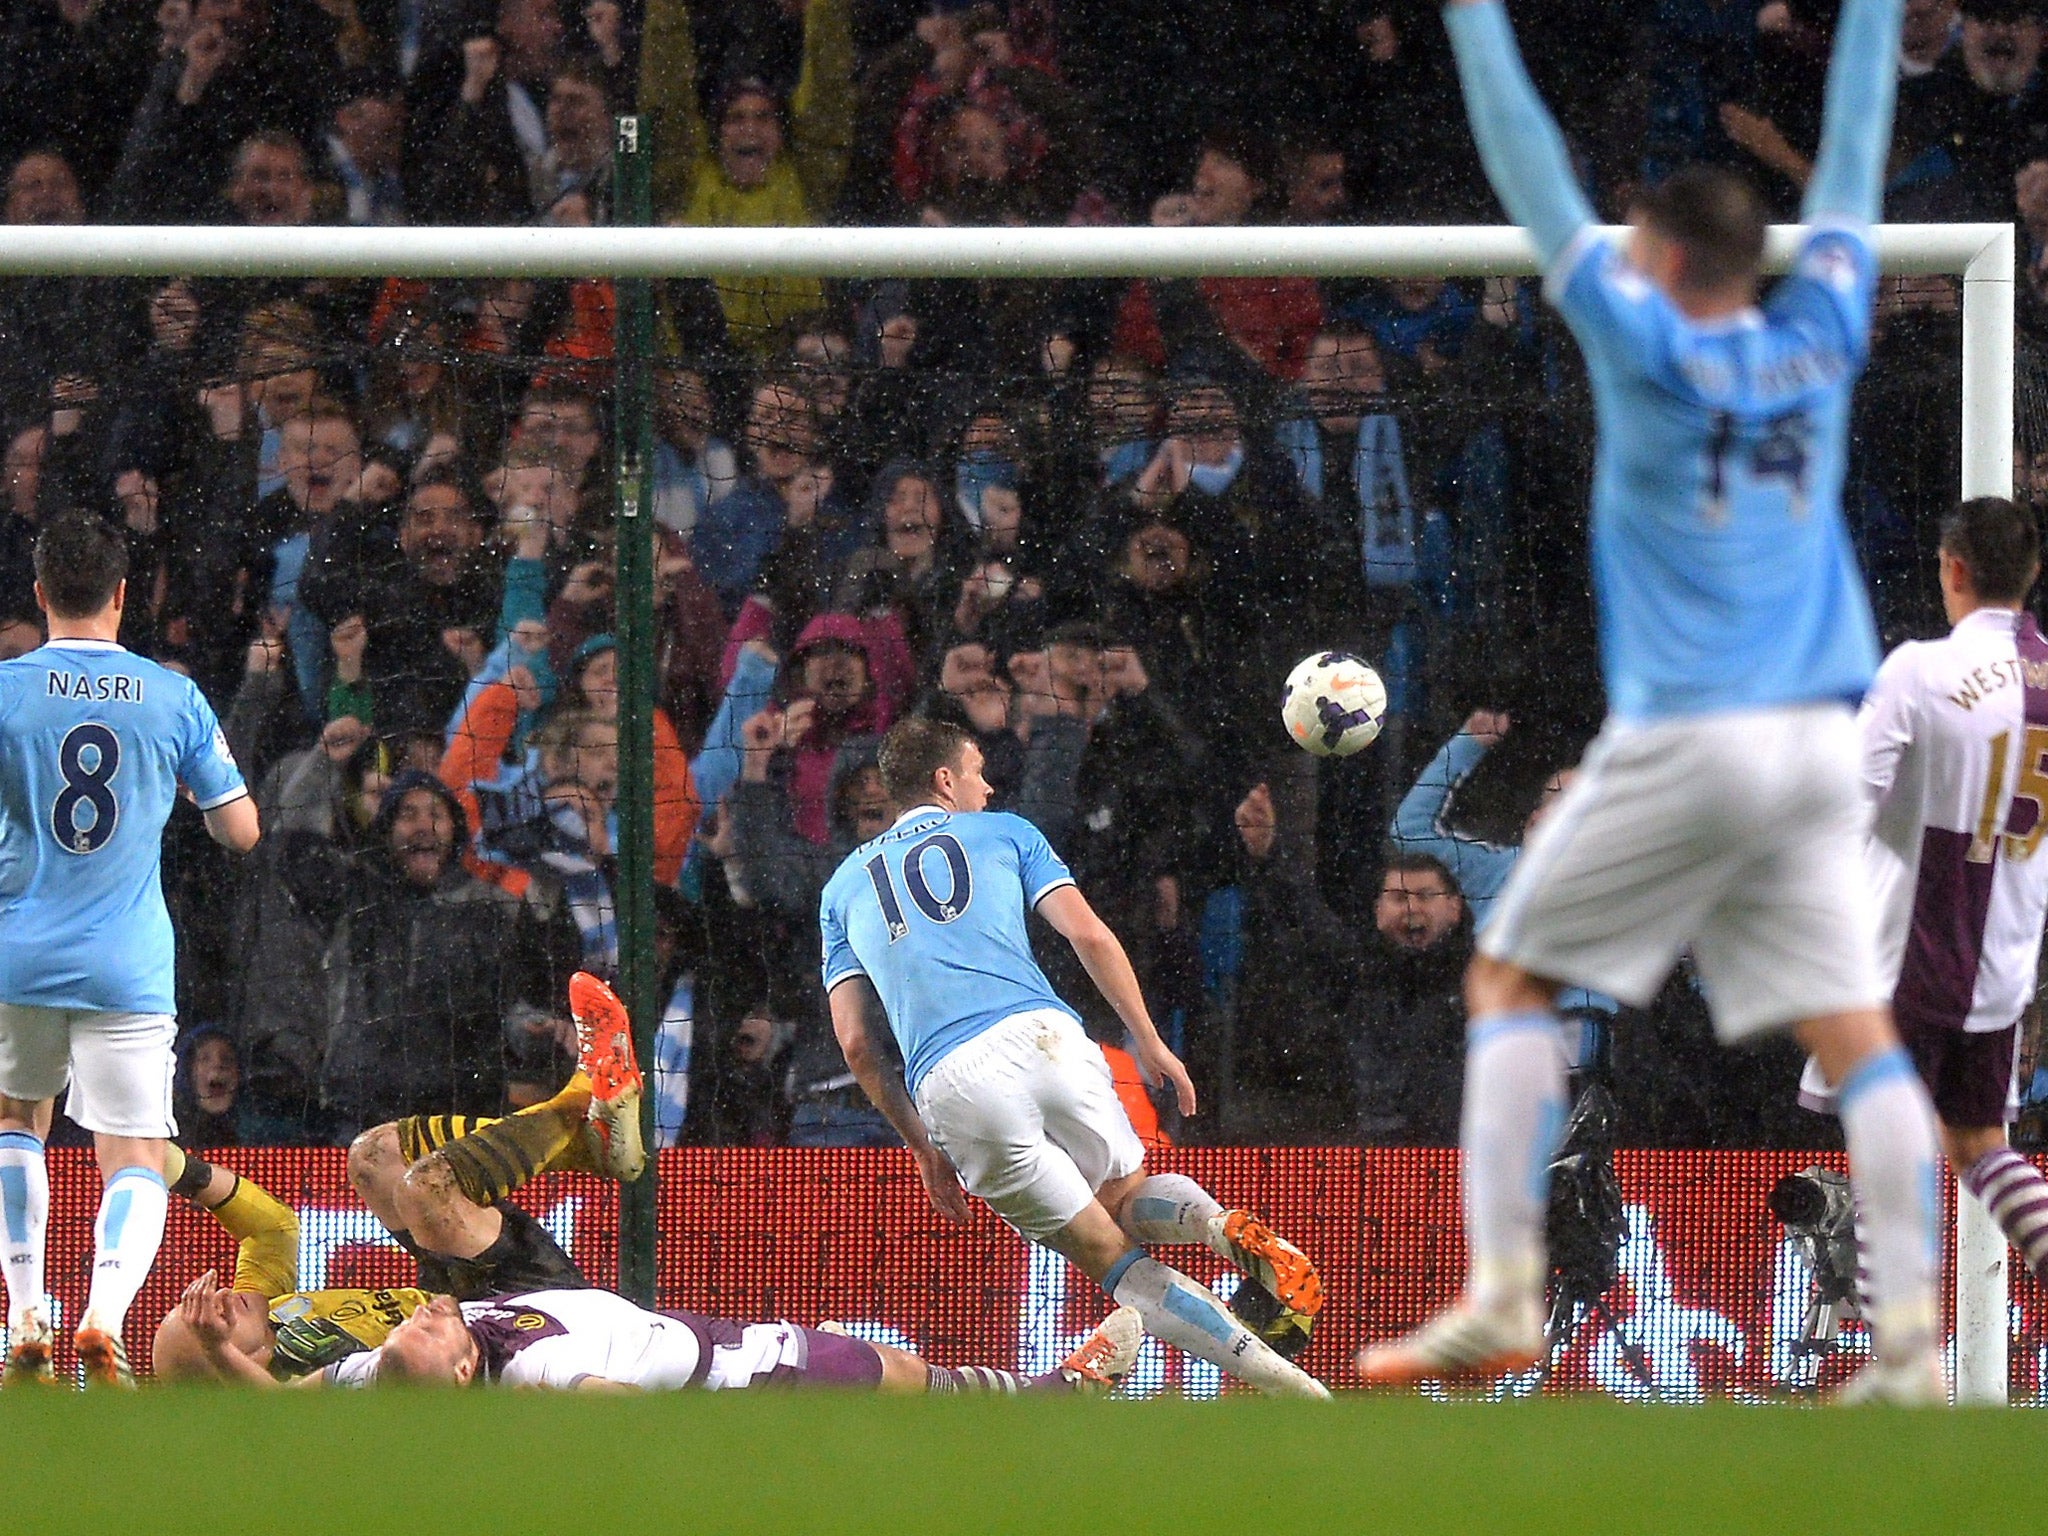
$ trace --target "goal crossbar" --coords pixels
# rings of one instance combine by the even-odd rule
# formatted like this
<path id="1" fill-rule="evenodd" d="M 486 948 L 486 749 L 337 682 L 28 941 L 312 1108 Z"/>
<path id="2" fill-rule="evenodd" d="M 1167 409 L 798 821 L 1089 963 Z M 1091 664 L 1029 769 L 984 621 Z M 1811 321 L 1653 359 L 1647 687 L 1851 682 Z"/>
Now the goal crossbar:
<path id="1" fill-rule="evenodd" d="M 1521 229 L 1495 226 L 1146 228 L 763 228 L 323 227 L 267 228 L 168 226 L 0 227 L 0 275 L 251 277 L 599 277 L 1054 278 L 1252 276 L 1526 276 L 1540 272 L 1535 250 Z M 1986 262 L 1985 281 L 2011 255 L 2011 225 L 1880 225 L 1875 236 L 1884 270 L 1895 275 L 1965 275 Z M 1801 232 L 1797 225 L 1772 229 L 1766 255 L 1775 271 L 1789 264 Z"/>
<path id="2" fill-rule="evenodd" d="M 201 226 L 0 227 L 0 276 L 548 278 L 762 277 L 1039 279 L 1141 277 L 1508 277 L 1538 274 L 1538 257 L 1524 232 L 1515 227 L 927 228 L 244 228 Z M 1953 276 L 1962 278 L 1961 496 L 2011 495 L 2013 484 L 2016 236 L 2010 224 L 1880 225 L 1874 235 L 1883 272 L 1897 276 Z M 1963 1403 L 2004 1403 L 2008 1397 L 2008 1252 L 2003 1235 L 1974 1197 L 1956 1190 L 1956 1396 Z M 1767 267 L 1784 271 L 1804 231 L 1779 225 L 1768 234 Z"/>

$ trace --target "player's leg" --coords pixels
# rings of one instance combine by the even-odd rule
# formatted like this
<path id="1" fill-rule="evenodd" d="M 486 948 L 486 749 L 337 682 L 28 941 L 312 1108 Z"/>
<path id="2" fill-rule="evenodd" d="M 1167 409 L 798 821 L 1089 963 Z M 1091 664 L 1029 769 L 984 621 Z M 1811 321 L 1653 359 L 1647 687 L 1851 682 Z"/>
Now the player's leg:
<path id="1" fill-rule="evenodd" d="M 2016 1025 L 2003 1030 L 1973 1033 L 1900 1027 L 1900 1032 L 1933 1100 L 1942 1148 L 1960 1183 L 1983 1204 L 2037 1280 L 2048 1276 L 2048 1180 L 2008 1145 L 2006 1126 L 2018 1111 L 2016 1084 L 2019 1031 Z"/>
<path id="2" fill-rule="evenodd" d="M 1861 780 L 1861 743 L 1852 718 L 1844 708 L 1773 711 L 1742 726 L 1748 797 L 1740 823 L 1750 861 L 1701 925 L 1693 949 L 1719 1038 L 1730 1044 L 1789 1022 L 1833 1088 L 1850 1160 L 1873 1338 L 1873 1361 L 1847 1395 L 1919 1402 L 1946 1401 L 1938 1350 L 1938 1154 L 1934 1111 L 1919 1069 L 1894 1028 L 1876 958 L 1876 918 L 1863 859 L 1867 813 Z"/>
<path id="3" fill-rule="evenodd" d="M 66 1113 L 93 1134 L 104 1191 L 94 1225 L 94 1261 L 85 1309 L 74 1338 L 88 1385 L 133 1385 L 122 1335 L 129 1309 L 149 1275 L 163 1240 L 170 1196 L 164 1174 L 166 1144 L 176 1131 L 171 1109 L 175 1022 L 168 1014 L 74 1013 L 70 1031 L 71 1088 Z"/>
<path id="4" fill-rule="evenodd" d="M 1554 1007 L 1557 985 L 1509 962 L 1482 955 L 1475 957 L 1465 979 L 1469 1020 L 1461 1128 L 1461 1190 L 1469 1259 L 1468 1285 L 1457 1304 L 1402 1340 L 1361 1351 L 1358 1366 L 1367 1382 L 1387 1385 L 1524 1368 L 1539 1358 L 1543 1343 L 1543 1297 L 1547 1266 L 1544 1227 L 1550 1166 L 1567 1112 L 1565 1059 Z"/>
<path id="5" fill-rule="evenodd" d="M 1961 1184 L 1984 1205 L 2035 1278 L 2048 1283 L 2048 1181 L 2028 1160 L 2010 1148 L 2004 1126 L 1956 1127 L 1943 1124 L 1941 1131 L 1944 1148 Z"/>
<path id="6" fill-rule="evenodd" d="M 1874 1361 L 1852 1385 L 1851 1397 L 1930 1403 L 1947 1401 L 1940 1359 L 1936 1287 L 1939 1247 L 1935 1119 L 1925 1089 L 1882 1009 L 1863 1009 L 1805 1020 L 1794 1031 L 1834 1088 L 1857 1199 L 1859 1237 L 1869 1299 Z"/>
<path id="7" fill-rule="evenodd" d="M 898 1393 L 1014 1395 L 1031 1392 L 1105 1392 L 1113 1389 L 1134 1366 L 1145 1334 L 1141 1320 L 1132 1308 L 1118 1307 L 1051 1371 L 1030 1375 L 1000 1368 L 969 1365 L 951 1368 L 932 1365 L 910 1351 L 879 1344 L 872 1346 L 882 1360 L 881 1391 Z"/>
<path id="8" fill-rule="evenodd" d="M 1128 1236 L 1140 1245 L 1200 1244 L 1234 1265 L 1266 1291 L 1281 1310 L 1271 1325 L 1260 1330 L 1269 1342 L 1276 1342 L 1275 1331 L 1295 1331 L 1304 1344 L 1324 1303 L 1323 1285 L 1315 1265 L 1300 1248 L 1278 1235 L 1247 1209 L 1226 1209 L 1196 1181 L 1182 1174 L 1149 1174 L 1141 1170 L 1130 1178 L 1098 1187 L 1097 1195 Z"/>
<path id="9" fill-rule="evenodd" d="M 45 1277 L 49 1192 L 44 1146 L 53 1111 L 53 1100 L 29 1101 L 0 1097 L 0 1270 L 4 1270 L 6 1302 L 6 1363 L 0 1384 L 53 1381 L 52 1356 L 54 1339 L 48 1313 Z"/>
<path id="10" fill-rule="evenodd" d="M 1122 1307 L 1133 1309 L 1147 1332 L 1187 1354 L 1204 1360 L 1264 1392 L 1285 1396 L 1328 1398 L 1328 1390 L 1279 1354 L 1249 1329 L 1205 1286 L 1175 1268 L 1154 1259 L 1132 1241 L 1100 1202 L 1090 1197 L 1085 1206 L 1055 1230 L 1028 1234 L 1066 1257 Z"/>
<path id="11" fill-rule="evenodd" d="M 1101 1072 L 1102 1058 L 1071 1018 L 1055 1010 L 1017 1015 L 940 1060 L 919 1086 L 916 1105 L 934 1140 L 949 1154 L 968 1189 L 1020 1233 L 1063 1254 L 1121 1304 L 1137 1309 L 1146 1331 L 1267 1391 L 1308 1396 L 1327 1395 L 1322 1387 L 1241 1325 L 1205 1286 L 1143 1254 L 1094 1195 L 1097 1185 L 1133 1176 L 1142 1167 L 1142 1150 Z M 1125 1147 L 1090 1177 L 1049 1135 L 1054 1128 L 1070 1143 Z M 1115 1108 L 1115 1119 L 1090 1108 L 1099 1090 Z"/>
<path id="12" fill-rule="evenodd" d="M 1462 1199 L 1470 1266 L 1466 1288 L 1454 1306 L 1404 1338 L 1361 1351 L 1357 1367 L 1370 1384 L 1394 1385 L 1522 1368 L 1541 1355 L 1547 1258 L 1544 1233 L 1550 1167 L 1568 1112 L 1566 1059 L 1554 1001 L 1560 983 L 1583 986 L 1641 1005 L 1652 997 L 1717 888 L 1711 859 L 1688 815 L 1701 796 L 1686 755 L 1661 731 L 1604 736 L 1531 840 L 1501 895 L 1466 975 L 1467 1051 L 1460 1126 Z"/>
<path id="13" fill-rule="evenodd" d="M 0 1268 L 4 1268 L 8 1354 L 4 1380 L 51 1380 L 51 1331 L 45 1285 L 49 1190 L 44 1148 L 56 1095 L 64 1088 L 69 1074 L 68 1016 L 61 1010 L 0 1004 Z"/>

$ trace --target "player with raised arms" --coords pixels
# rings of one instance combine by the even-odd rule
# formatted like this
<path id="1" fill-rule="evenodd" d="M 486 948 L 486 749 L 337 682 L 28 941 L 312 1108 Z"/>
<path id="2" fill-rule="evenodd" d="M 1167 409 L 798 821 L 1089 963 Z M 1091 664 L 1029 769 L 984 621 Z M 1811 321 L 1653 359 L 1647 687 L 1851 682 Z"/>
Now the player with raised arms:
<path id="1" fill-rule="evenodd" d="M 1865 785 L 1876 810 L 1865 868 L 1879 911 L 1879 960 L 1899 1032 L 1934 1101 L 1945 1151 L 1961 1182 L 1983 1202 L 2036 1277 L 2048 1280 L 2048 1180 L 2008 1145 L 2005 1127 L 2018 1111 L 2015 1077 L 2020 1017 L 2034 997 L 2048 901 L 2048 858 L 2040 854 L 2048 828 L 2048 641 L 2022 606 L 2040 571 L 2040 537 L 2034 511 L 2001 497 L 1967 500 L 1943 523 L 1938 552 L 1939 584 L 1952 633 L 1940 640 L 1902 645 L 1885 660 L 1860 713 Z M 1809 1062 L 1799 1096 L 1811 1108 L 1832 1113 L 1836 1099 L 1815 1063 Z"/>
<path id="2" fill-rule="evenodd" d="M 1201 1243 L 1243 1269 L 1279 1304 L 1278 1324 L 1305 1333 L 1322 1304 L 1321 1281 L 1306 1256 L 1243 1210 L 1227 1211 L 1194 1181 L 1181 1175 L 1146 1175 L 1141 1146 L 1116 1095 L 1105 1058 L 1037 967 L 1025 924 L 1034 908 L 1070 945 L 1134 1038 L 1134 1054 L 1149 1074 L 1174 1086 L 1182 1113 L 1195 1113 L 1197 1097 L 1185 1068 L 1159 1038 L 1122 944 L 1089 906 L 1062 862 L 1033 824 L 1012 814 L 988 812 L 982 753 L 965 731 L 914 717 L 891 728 L 877 758 L 884 788 L 901 813 L 890 829 L 851 853 L 822 892 L 823 977 L 836 1035 L 858 1083 L 909 1146 L 932 1204 L 950 1221 L 969 1218 L 962 1183 L 1021 1234 L 1066 1256 L 1157 1337 L 1270 1393 L 1324 1398 L 1327 1390 L 1246 1327 L 1205 1286 L 1145 1254 L 1143 1244 Z M 878 1001 L 902 1049 L 907 1075 L 898 1077 L 870 1033 L 871 1009 Z"/>
<path id="3" fill-rule="evenodd" d="M 239 853 L 254 848 L 259 820 L 211 707 L 192 680 L 127 651 L 117 641 L 124 607 L 127 552 L 120 533 L 98 518 L 66 513 L 44 526 L 34 550 L 35 597 L 47 620 L 48 643 L 0 666 L 0 1001 L 0 1247 L 8 1309 L 7 1382 L 51 1379 L 52 1326 L 44 1297 L 49 1188 L 43 1148 L 56 1096 L 69 1085 L 68 1114 L 93 1135 L 105 1186 L 94 1229 L 94 1269 L 74 1340 L 90 1385 L 133 1383 L 120 1332 L 157 1254 L 167 1214 L 165 1143 L 173 1135 L 174 937 L 158 879 L 163 829 L 181 790 L 197 804 L 214 839 Z"/>
<path id="4" fill-rule="evenodd" d="M 1902 0 L 1846 0 L 1835 34 L 1820 147 L 1802 211 L 1810 230 L 1791 275 L 1758 302 L 1766 219 L 1752 191 L 1723 171 L 1689 167 L 1637 197 L 1626 243 L 1607 238 L 1573 175 L 1564 141 L 1530 84 L 1500 0 L 1450 0 L 1445 13 L 1475 139 L 1495 192 L 1537 246 L 1549 295 L 1582 345 L 1598 419 L 1590 540 L 1609 716 L 1605 729 L 1509 878 L 1467 976 L 1468 1048 L 1461 1144 L 1470 1277 L 1458 1303 L 1413 1334 L 1359 1355 L 1366 1380 L 1389 1385 L 1525 1366 L 1542 1350 L 1546 1173 L 1567 1106 L 1554 996 L 1566 984 L 1646 1005 L 1684 947 L 1692 947 L 1720 1038 L 1729 1043 L 1790 1026 L 1835 1088 L 1859 1197 L 1873 1309 L 1874 1358 L 1844 1395 L 1910 1402 L 1945 1402 L 1936 1307 L 1936 1147 L 1929 1099 L 1892 1027 L 1875 953 L 1875 915 L 1862 862 L 1864 811 L 1853 709 L 1875 673 L 1877 640 L 1840 505 L 1852 385 L 1865 362 L 1877 267 L 1867 228 L 1877 215 L 1896 84 Z"/>

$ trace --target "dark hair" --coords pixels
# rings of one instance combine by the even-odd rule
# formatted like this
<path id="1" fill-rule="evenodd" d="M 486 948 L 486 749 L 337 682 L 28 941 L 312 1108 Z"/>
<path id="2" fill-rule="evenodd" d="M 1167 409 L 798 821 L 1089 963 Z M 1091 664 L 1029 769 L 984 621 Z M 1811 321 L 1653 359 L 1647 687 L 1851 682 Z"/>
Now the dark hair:
<path id="1" fill-rule="evenodd" d="M 1383 866 L 1380 884 L 1383 888 L 1387 874 L 1434 874 L 1440 878 L 1449 894 L 1462 898 L 1462 891 L 1455 877 L 1445 863 L 1433 855 L 1416 851 L 1398 850 L 1389 853 Z"/>
<path id="2" fill-rule="evenodd" d="M 1768 221 L 1766 209 L 1750 184 L 1737 174 L 1717 167 L 1685 166 L 1662 182 L 1636 193 L 1633 209 L 1654 232 L 1680 246 L 1684 256 L 1684 281 L 1688 287 L 1709 289 L 1740 281 L 1755 281 L 1762 259 Z"/>
<path id="3" fill-rule="evenodd" d="M 128 552 L 124 538 L 102 518 L 78 512 L 66 512 L 49 521 L 41 530 L 34 547 L 33 566 L 50 615 L 59 619 L 84 619 L 98 614 L 109 604 L 128 571 Z"/>
<path id="4" fill-rule="evenodd" d="M 2038 573 L 2040 564 L 2040 539 L 2036 514 L 2030 505 L 1998 497 L 1980 497 L 1965 501 L 1942 521 L 1939 549 L 1959 560 L 1968 571 L 1978 599 L 1993 603 L 2017 603 L 2024 600 Z"/>
<path id="5" fill-rule="evenodd" d="M 973 737 L 957 726 L 912 715 L 894 725 L 883 739 L 876 761 L 887 796 L 898 805 L 909 805 L 930 792 L 933 775 L 941 768 L 957 767 Z"/>

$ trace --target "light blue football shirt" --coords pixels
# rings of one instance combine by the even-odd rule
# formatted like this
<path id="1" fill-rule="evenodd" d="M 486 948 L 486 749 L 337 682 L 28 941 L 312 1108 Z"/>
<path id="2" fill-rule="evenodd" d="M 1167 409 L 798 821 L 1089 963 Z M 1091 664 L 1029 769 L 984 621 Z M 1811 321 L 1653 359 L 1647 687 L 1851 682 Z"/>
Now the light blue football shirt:
<path id="1" fill-rule="evenodd" d="M 1555 266 L 1547 291 L 1580 342 L 1588 364 L 1598 424 L 1590 541 L 1604 680 L 1611 714 L 1622 720 L 1648 720 L 1811 701 L 1861 699 L 1880 659 L 1874 623 L 1841 508 L 1851 392 L 1865 361 L 1877 260 L 1862 230 L 1831 226 L 1809 234 L 1794 272 L 1776 284 L 1763 304 L 1722 322 L 1693 322 L 1627 264 L 1611 239 L 1589 225 Z"/>
<path id="2" fill-rule="evenodd" d="M 193 681 L 108 641 L 58 640 L 0 666 L 0 958 L 0 1000 L 11 1004 L 112 1011 L 174 1013 L 175 944 L 159 878 L 162 832 L 182 784 L 202 809 L 213 809 L 247 792 L 211 707 Z"/>
<path id="3" fill-rule="evenodd" d="M 1596 226 L 1561 133 L 1536 96 L 1499 0 L 1453 7 L 1445 15 L 1475 140 L 1491 182 L 1513 219 L 1527 230 L 1549 274 L 1547 292 L 1582 346 L 1591 376 L 1598 425 L 1591 528 L 1593 574 L 1609 712 L 1622 720 L 1648 720 L 1860 696 L 1874 675 L 1878 656 L 1874 624 L 1840 509 L 1851 389 L 1865 362 L 1877 264 L 1866 231 L 1877 215 L 1895 95 L 1903 0 L 1845 0 L 1834 34 L 1819 149 L 1801 211 L 1811 230 L 1794 269 L 1759 306 L 1719 321 L 1693 321 L 1626 263 L 1614 242 Z"/>
<path id="4" fill-rule="evenodd" d="M 1001 812 L 952 813 L 928 804 L 905 812 L 889 830 L 859 847 L 842 863 L 820 896 L 825 991 L 850 978 L 865 975 L 875 988 L 905 1058 L 907 1083 L 913 1094 L 932 1067 L 948 1053 L 1012 1014 L 1049 1007 L 1079 1018 L 1060 1000 L 1033 958 L 1025 917 L 1051 891 L 1074 883 L 1069 870 L 1035 826 L 1019 816 Z"/>

